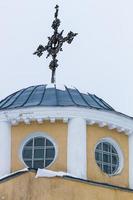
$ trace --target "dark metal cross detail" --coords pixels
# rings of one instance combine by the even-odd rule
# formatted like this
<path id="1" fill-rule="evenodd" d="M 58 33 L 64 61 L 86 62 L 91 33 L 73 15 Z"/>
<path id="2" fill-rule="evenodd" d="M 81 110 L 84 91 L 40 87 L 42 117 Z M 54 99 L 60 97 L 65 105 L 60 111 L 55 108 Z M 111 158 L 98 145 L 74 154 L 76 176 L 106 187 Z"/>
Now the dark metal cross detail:
<path id="1" fill-rule="evenodd" d="M 40 57 L 42 56 L 44 51 L 47 51 L 48 53 L 46 58 L 49 58 L 47 57 L 52 56 L 52 60 L 49 65 L 49 67 L 52 71 L 51 83 L 55 83 L 55 75 L 56 69 L 58 66 L 57 54 L 61 51 L 63 51 L 62 48 L 63 45 L 66 41 L 70 45 L 76 35 L 78 34 L 71 31 L 69 32 L 66 37 L 63 37 L 63 33 L 64 31 L 63 29 L 60 33 L 58 30 L 59 27 L 61 22 L 60 19 L 58 19 L 59 6 L 57 4 L 55 8 L 56 10 L 54 17 L 56 17 L 55 18 L 52 24 L 52 27 L 54 31 L 53 35 L 50 37 L 48 37 L 48 42 L 46 46 L 39 45 L 39 46 L 35 52 L 34 51 L 34 55 L 38 55 L 36 56 Z"/>

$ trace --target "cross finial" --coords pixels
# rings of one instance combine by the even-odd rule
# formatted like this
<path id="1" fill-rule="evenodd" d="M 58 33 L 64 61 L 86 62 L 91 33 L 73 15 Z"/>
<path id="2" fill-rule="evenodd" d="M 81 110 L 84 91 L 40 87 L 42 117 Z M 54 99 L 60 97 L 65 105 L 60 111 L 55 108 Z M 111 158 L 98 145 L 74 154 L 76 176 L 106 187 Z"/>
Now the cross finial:
<path id="1" fill-rule="evenodd" d="M 58 30 L 59 27 L 61 22 L 60 23 L 60 19 L 58 19 L 59 6 L 57 4 L 55 7 L 56 11 L 54 17 L 55 18 L 52 24 L 52 28 L 54 31 L 53 35 L 50 37 L 48 37 L 48 42 L 46 46 L 39 45 L 39 46 L 35 52 L 34 51 L 34 55 L 38 55 L 36 56 L 40 57 L 42 56 L 44 51 L 47 51 L 48 53 L 46 58 L 49 58 L 47 57 L 52 56 L 52 60 L 49 65 L 49 67 L 52 71 L 51 83 L 55 83 L 55 75 L 56 69 L 58 66 L 57 54 L 61 51 L 62 51 L 62 47 L 65 42 L 69 43 L 67 44 L 71 44 L 71 43 L 76 35 L 78 34 L 71 31 L 69 32 L 66 37 L 63 37 L 63 33 L 64 31 L 63 29 L 60 33 Z"/>

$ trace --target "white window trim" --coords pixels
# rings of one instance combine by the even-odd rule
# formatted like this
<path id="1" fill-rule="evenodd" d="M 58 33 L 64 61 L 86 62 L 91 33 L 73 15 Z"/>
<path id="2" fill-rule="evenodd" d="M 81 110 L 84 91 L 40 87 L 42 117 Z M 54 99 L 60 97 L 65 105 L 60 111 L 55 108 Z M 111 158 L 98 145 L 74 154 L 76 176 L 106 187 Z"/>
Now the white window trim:
<path id="1" fill-rule="evenodd" d="M 109 176 L 114 176 L 120 174 L 124 166 L 124 156 L 119 144 L 112 138 L 110 137 L 106 137 L 101 139 L 96 143 L 94 150 L 94 156 L 95 154 L 96 148 L 98 145 L 99 144 L 102 142 L 107 142 L 111 144 L 116 150 L 118 154 L 119 158 L 119 166 L 117 170 L 114 174 L 106 174 Z"/>
<path id="2" fill-rule="evenodd" d="M 27 142 L 31 139 L 35 137 L 44 137 L 52 142 L 54 146 L 55 150 L 55 156 L 52 162 L 46 167 L 44 168 L 49 168 L 55 161 L 57 158 L 58 152 L 58 148 L 57 141 L 54 141 L 56 140 L 52 138 L 48 133 L 40 132 L 33 132 L 35 133 L 31 133 L 26 137 L 24 138 L 20 145 L 19 152 L 19 157 L 20 161 L 24 164 L 25 167 L 28 167 L 25 163 L 23 159 L 22 153 L 23 151 L 23 149 Z"/>

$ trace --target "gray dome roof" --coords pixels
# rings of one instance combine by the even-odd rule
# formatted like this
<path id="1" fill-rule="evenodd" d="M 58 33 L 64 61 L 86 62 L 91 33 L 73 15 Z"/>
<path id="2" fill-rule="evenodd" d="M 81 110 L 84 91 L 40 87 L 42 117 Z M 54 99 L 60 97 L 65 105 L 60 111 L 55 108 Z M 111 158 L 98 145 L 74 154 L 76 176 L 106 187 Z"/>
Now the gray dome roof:
<path id="1" fill-rule="evenodd" d="M 23 108 L 41 106 L 60 106 L 65 107 L 69 106 L 80 107 L 91 108 L 105 110 L 114 111 L 114 109 L 106 103 L 106 102 L 99 98 L 95 95 L 87 93 L 81 93 L 78 89 L 65 86 L 62 87 L 64 88 L 59 88 L 55 85 L 38 85 L 36 86 L 32 86 L 18 91 L 5 98 L 5 99 L 0 102 L 0 110 L 6 110 L 10 109 Z"/>

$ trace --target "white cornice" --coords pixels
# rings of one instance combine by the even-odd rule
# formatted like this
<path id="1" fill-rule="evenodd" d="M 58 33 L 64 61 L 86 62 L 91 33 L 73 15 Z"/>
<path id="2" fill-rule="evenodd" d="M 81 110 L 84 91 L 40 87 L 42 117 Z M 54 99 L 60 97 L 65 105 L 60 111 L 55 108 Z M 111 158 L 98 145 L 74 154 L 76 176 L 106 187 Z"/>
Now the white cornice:
<path id="1" fill-rule="evenodd" d="M 108 126 L 109 129 L 114 129 L 116 128 L 118 132 L 124 132 L 128 135 L 133 134 L 133 119 L 125 115 L 117 113 L 117 112 L 104 111 L 86 108 L 66 107 L 30 107 L 32 108 L 19 109 L 3 111 L 0 112 L 0 121 L 7 121 L 14 125 L 20 123 L 18 122 L 23 122 L 27 124 L 28 124 L 32 121 L 36 121 L 39 123 L 43 123 L 43 121 L 48 120 L 52 123 L 54 123 L 56 119 L 57 120 L 63 120 L 66 124 L 70 118 L 80 117 L 85 119 L 87 123 L 91 125 L 97 123 L 95 124 L 99 124 L 100 127 Z"/>

